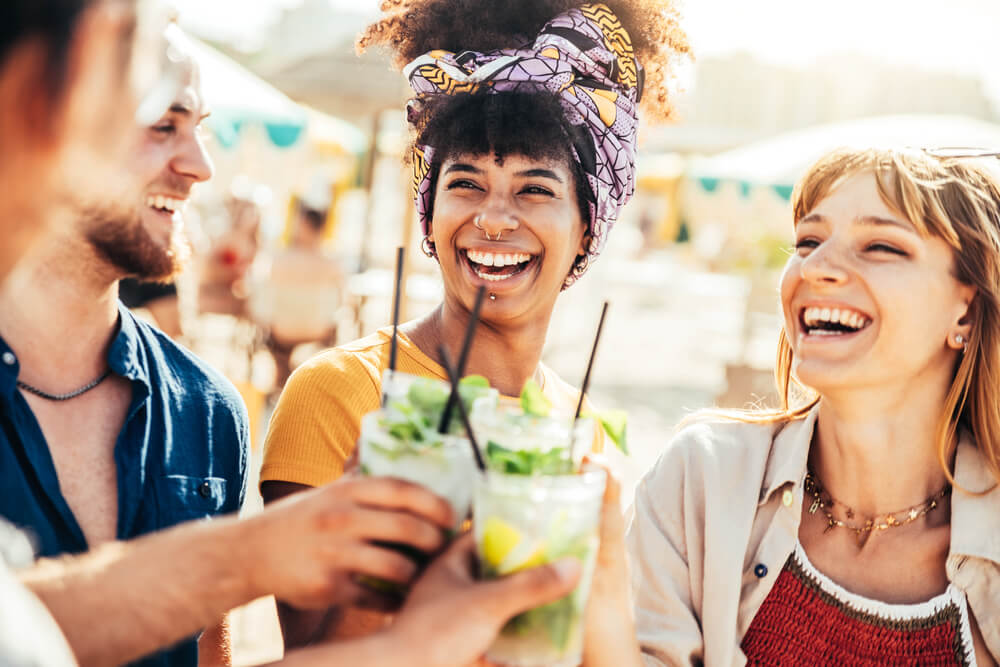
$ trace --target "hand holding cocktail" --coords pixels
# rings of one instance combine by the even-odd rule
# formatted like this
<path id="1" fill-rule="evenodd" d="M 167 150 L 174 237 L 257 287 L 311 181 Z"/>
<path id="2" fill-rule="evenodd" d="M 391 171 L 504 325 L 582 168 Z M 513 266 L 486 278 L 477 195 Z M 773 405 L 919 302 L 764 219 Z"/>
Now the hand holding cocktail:
<path id="1" fill-rule="evenodd" d="M 607 508 L 607 471 L 597 466 L 581 465 L 582 452 L 590 450 L 595 428 L 590 418 L 581 418 L 583 393 L 575 415 L 555 415 L 539 388 L 530 380 L 522 391 L 520 407 L 476 405 L 470 425 L 485 448 L 487 470 L 477 486 L 474 504 L 474 530 L 482 575 L 488 578 L 504 577 L 563 558 L 576 558 L 584 569 L 580 584 L 567 596 L 518 615 L 506 624 L 487 655 L 494 663 L 518 667 L 575 666 L 583 659 L 584 617 L 600 543 L 602 507 Z M 620 448 L 625 448 L 623 422 L 619 419 L 600 419 L 607 433 Z M 585 392 L 597 346 L 596 339 L 583 385 Z M 616 577 L 601 579 L 602 595 Z M 608 307 L 605 303 L 601 326 Z M 620 547 L 621 539 L 611 539 Z"/>

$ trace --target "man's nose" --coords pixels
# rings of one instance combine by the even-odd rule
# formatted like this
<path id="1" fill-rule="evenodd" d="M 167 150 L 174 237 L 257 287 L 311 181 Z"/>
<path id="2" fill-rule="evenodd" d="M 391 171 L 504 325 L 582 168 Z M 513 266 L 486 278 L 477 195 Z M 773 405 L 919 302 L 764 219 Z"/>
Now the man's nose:
<path id="1" fill-rule="evenodd" d="M 214 166 L 201 138 L 194 134 L 184 141 L 171 164 L 175 172 L 196 182 L 203 182 L 209 180 L 214 175 Z"/>

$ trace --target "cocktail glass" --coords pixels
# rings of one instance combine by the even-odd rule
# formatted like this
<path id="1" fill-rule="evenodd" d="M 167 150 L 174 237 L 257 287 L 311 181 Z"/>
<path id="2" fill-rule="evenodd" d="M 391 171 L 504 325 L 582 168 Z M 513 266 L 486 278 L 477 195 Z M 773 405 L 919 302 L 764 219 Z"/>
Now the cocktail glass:
<path id="1" fill-rule="evenodd" d="M 592 420 L 573 421 L 571 417 L 538 417 L 525 415 L 515 408 L 490 409 L 475 409 L 472 420 L 477 439 L 487 444 L 488 473 L 478 481 L 473 502 L 473 526 L 482 575 L 492 579 L 568 557 L 580 559 L 584 573 L 577 588 L 566 597 L 514 617 L 506 625 L 486 656 L 494 663 L 513 667 L 576 666 L 581 662 L 583 639 L 583 619 L 599 544 L 599 518 L 607 474 L 600 468 L 585 466 L 581 471 L 570 452 L 570 433 L 575 435 L 574 453 L 589 451 L 594 432 Z"/>
<path id="2" fill-rule="evenodd" d="M 396 477 L 422 485 L 450 502 L 454 511 L 455 519 L 454 529 L 458 530 L 469 515 L 475 479 L 479 474 L 474 455 L 467 437 L 454 419 L 449 433 L 441 434 L 437 430 L 444 404 L 451 390 L 450 384 L 438 380 L 387 370 L 383 382 L 384 402 L 382 408 L 362 417 L 359 444 L 360 469 L 364 475 Z M 498 394 L 494 389 L 480 389 L 474 403 L 488 409 L 496 405 Z"/>

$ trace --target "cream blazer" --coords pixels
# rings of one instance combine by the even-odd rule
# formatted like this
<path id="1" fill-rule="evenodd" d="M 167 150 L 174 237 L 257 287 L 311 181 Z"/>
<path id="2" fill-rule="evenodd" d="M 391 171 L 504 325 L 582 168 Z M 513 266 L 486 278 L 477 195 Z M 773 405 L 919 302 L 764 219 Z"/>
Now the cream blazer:
<path id="1" fill-rule="evenodd" d="M 680 430 L 638 486 L 629 516 L 627 542 L 630 556 L 638 638 L 647 665 L 745 665 L 740 642 L 796 544 L 803 500 L 803 483 L 817 410 L 813 409 L 806 417 L 782 424 L 761 425 L 722 421 L 691 424 Z M 981 497 L 954 491 L 951 503 L 951 543 L 946 565 L 947 578 L 964 592 L 991 654 L 1000 660 L 1000 487 Z M 957 452 L 954 476 L 961 487 L 977 491 L 994 488 L 994 481 L 969 436 L 962 436 Z"/>

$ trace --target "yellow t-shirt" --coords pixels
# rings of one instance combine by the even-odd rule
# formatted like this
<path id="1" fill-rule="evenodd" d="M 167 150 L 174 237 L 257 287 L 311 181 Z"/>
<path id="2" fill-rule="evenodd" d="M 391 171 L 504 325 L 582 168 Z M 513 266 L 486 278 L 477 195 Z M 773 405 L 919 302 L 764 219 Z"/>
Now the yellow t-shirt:
<path id="1" fill-rule="evenodd" d="M 359 436 L 361 417 L 379 408 L 381 401 L 381 377 L 388 363 L 392 329 L 387 327 L 359 340 L 329 350 L 313 358 L 297 369 L 288 380 L 269 423 L 260 480 L 291 482 L 315 487 L 336 480 L 343 472 L 344 462 L 352 455 Z M 444 380 L 448 377 L 443 368 L 425 354 L 406 336 L 400 332 L 398 338 L 397 371 Z M 573 414 L 580 392 L 563 381 L 550 369 L 542 363 L 542 392 L 552 402 L 554 411 Z M 597 428 L 593 450 L 602 451 L 604 442 L 604 430 Z"/>

